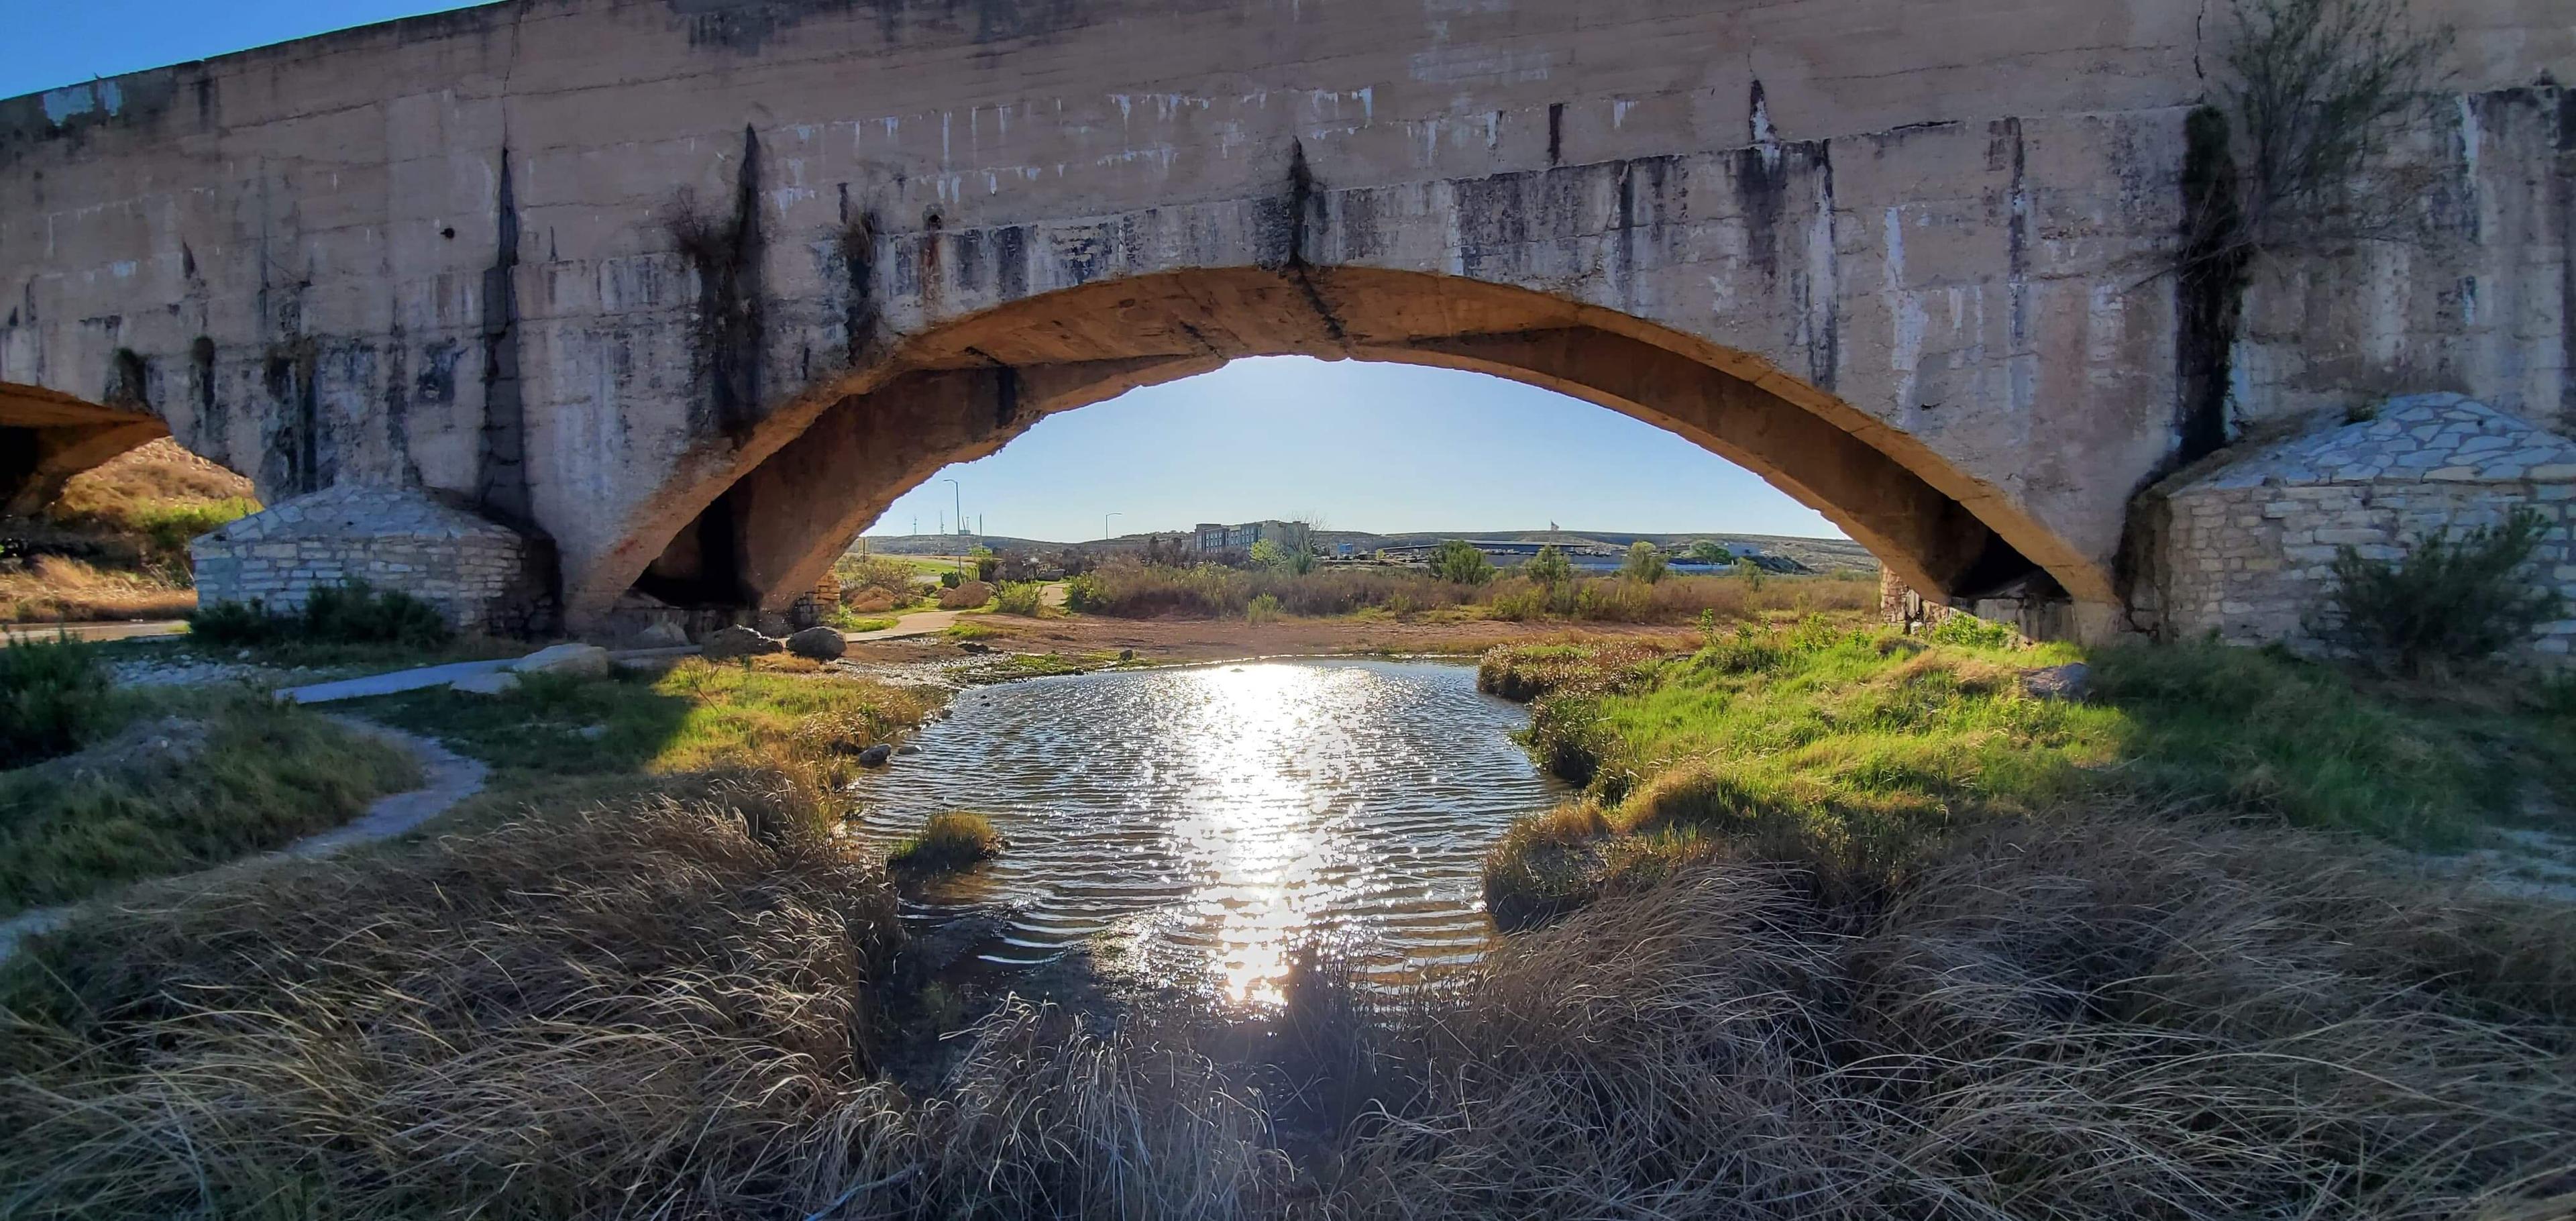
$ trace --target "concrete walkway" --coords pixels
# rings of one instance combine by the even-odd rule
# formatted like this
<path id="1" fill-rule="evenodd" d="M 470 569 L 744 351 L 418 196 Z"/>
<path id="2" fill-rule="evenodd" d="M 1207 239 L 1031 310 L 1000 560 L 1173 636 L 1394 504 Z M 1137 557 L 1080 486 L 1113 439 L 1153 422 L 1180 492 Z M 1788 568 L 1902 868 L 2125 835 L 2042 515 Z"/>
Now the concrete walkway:
<path id="1" fill-rule="evenodd" d="M 329 718 L 347 730 L 386 743 L 413 754 L 424 768 L 425 784 L 421 788 L 380 798 L 352 821 L 308 837 L 276 851 L 186 876 L 201 877 L 223 870 L 253 867 L 282 860 L 322 858 L 352 846 L 400 836 L 481 791 L 489 770 L 478 761 L 456 754 L 437 741 L 352 717 L 336 716 Z M 0 962 L 8 961 L 24 938 L 60 928 L 85 905 L 77 904 L 26 911 L 0 922 Z M 85 901 L 89 904 L 112 902 L 112 897 Z"/>
<path id="2" fill-rule="evenodd" d="M 515 657 L 479 661 L 459 662 L 282 689 L 277 694 L 279 698 L 306 705 L 331 703 L 447 686 L 459 680 L 506 670 L 522 659 Z M 700 650 L 695 646 L 613 651 L 610 659 L 617 664 L 638 664 L 697 654 Z"/>

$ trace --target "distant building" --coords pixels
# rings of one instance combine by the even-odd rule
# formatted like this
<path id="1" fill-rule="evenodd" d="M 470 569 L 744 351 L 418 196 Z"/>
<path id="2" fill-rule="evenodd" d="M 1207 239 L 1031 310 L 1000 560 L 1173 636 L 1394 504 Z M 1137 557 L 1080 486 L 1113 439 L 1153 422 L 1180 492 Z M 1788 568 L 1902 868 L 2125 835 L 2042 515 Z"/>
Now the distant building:
<path id="1" fill-rule="evenodd" d="M 1466 540 L 1498 566 L 1511 567 L 1532 559 L 1545 547 L 1554 546 L 1577 568 L 1616 568 L 1624 559 L 1624 552 L 1601 544 L 1574 544 L 1509 540 Z M 1427 563 L 1446 543 L 1401 545 L 1384 548 L 1379 553 L 1381 558 L 1401 563 Z"/>
<path id="2" fill-rule="evenodd" d="M 1276 541 L 1288 538 L 1296 528 L 1295 524 L 1275 519 L 1234 525 L 1204 523 L 1197 525 L 1195 533 L 1197 550 L 1206 554 L 1247 551 L 1257 543 L 1266 539 Z"/>

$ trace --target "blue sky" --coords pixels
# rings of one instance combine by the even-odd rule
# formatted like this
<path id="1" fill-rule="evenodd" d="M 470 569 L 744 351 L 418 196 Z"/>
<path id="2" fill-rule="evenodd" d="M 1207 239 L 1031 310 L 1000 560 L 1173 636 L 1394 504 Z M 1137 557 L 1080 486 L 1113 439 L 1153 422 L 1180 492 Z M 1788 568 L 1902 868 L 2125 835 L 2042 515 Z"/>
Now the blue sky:
<path id="1" fill-rule="evenodd" d="M 998 454 L 950 469 L 897 502 L 870 533 L 937 529 L 958 495 L 989 533 L 1067 541 L 1098 537 L 1106 513 L 1115 532 L 1180 529 L 1196 522 L 1308 516 L 1337 529 L 1390 531 L 1543 529 L 1551 520 L 1571 529 L 1839 536 L 1830 523 L 1743 470 L 1649 425 L 1546 391 L 1476 374 L 1393 365 L 1274 358 L 1240 361 L 1213 374 L 1146 390 L 1047 420 Z M 0 0 L 0 98 L 407 15 L 467 6 L 420 0 Z"/>
<path id="2" fill-rule="evenodd" d="M 1238 360 L 1222 370 L 1047 418 L 1002 451 L 941 473 L 960 482 L 955 490 L 935 479 L 898 501 L 869 533 L 933 532 L 958 498 L 987 533 L 1063 541 L 1100 537 L 1102 515 L 1117 511 L 1112 533 L 1181 529 L 1201 521 L 1235 522 L 1276 517 L 1318 517 L 1327 528 L 1383 532 L 1565 528 L 1838 535 L 1829 523 L 1743 470 L 1660 429 L 1556 393 L 1485 375 L 1411 366 L 1278 357 Z"/>

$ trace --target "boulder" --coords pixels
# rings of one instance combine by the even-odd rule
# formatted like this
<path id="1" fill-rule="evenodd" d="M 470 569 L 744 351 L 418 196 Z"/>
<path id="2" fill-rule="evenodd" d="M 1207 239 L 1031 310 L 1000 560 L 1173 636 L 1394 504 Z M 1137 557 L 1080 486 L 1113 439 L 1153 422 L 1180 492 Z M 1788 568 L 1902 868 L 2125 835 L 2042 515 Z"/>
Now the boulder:
<path id="1" fill-rule="evenodd" d="M 677 648 L 686 647 L 689 643 L 685 630 L 678 623 L 668 620 L 657 620 L 637 631 L 630 639 L 631 647 L 642 649 Z"/>
<path id="2" fill-rule="evenodd" d="M 778 653 L 784 648 L 783 643 L 752 628 L 738 625 L 724 628 L 709 635 L 704 644 L 704 654 L 708 659 L 719 660 Z"/>
<path id="3" fill-rule="evenodd" d="M 867 588 L 845 595 L 843 604 L 854 613 L 867 614 L 889 611 L 894 608 L 896 599 L 893 594 L 881 589 Z"/>
<path id="4" fill-rule="evenodd" d="M 610 672 L 612 661 L 608 650 L 594 645 L 570 643 L 547 648 L 522 658 L 510 666 L 510 670 L 519 674 L 552 674 L 586 678 L 602 677 Z"/>
<path id="5" fill-rule="evenodd" d="M 520 684 L 519 675 L 509 670 L 500 670 L 456 680 L 449 689 L 461 693 L 488 696 L 506 695 L 516 690 Z"/>
<path id="6" fill-rule="evenodd" d="M 893 747 L 886 744 L 879 744 L 869 747 L 858 754 L 857 761 L 860 765 L 871 767 L 885 766 L 893 755 Z"/>
<path id="7" fill-rule="evenodd" d="M 944 590 L 940 595 L 939 604 L 943 609 L 969 609 L 983 606 L 993 599 L 993 590 L 991 585 L 980 580 L 968 580 L 953 588 Z"/>
<path id="8" fill-rule="evenodd" d="M 908 743 L 896 748 L 894 753 L 898 756 L 914 756 L 922 753 L 922 748 L 917 745 Z"/>
<path id="9" fill-rule="evenodd" d="M 847 640 L 839 630 L 826 626 L 816 626 L 799 631 L 786 639 L 786 648 L 797 655 L 823 661 L 838 659 L 847 652 Z"/>
<path id="10" fill-rule="evenodd" d="M 2026 671 L 2021 676 L 2021 685 L 2025 694 L 2037 699 L 2079 700 L 2085 698 L 2089 682 L 2089 666 L 2078 662 Z"/>

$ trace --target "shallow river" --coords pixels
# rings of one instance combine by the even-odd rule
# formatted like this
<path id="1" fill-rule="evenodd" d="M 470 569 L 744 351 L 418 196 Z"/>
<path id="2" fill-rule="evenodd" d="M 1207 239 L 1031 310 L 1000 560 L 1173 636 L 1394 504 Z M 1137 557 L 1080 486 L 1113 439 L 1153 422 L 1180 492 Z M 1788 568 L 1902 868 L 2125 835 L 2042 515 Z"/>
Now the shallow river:
<path id="1" fill-rule="evenodd" d="M 943 809 L 987 811 L 1011 844 L 1001 858 L 913 897 L 908 914 L 927 923 L 972 907 L 1006 909 L 1009 929 L 980 951 L 996 967 L 1039 963 L 1102 933 L 1155 978 L 1200 980 L 1244 1004 L 1273 1002 L 1288 951 L 1318 934 L 1354 938 L 1370 955 L 1370 972 L 1388 981 L 1472 959 L 1494 933 L 1478 894 L 1482 853 L 1513 818 L 1554 805 L 1563 788 L 1541 775 L 1507 734 L 1527 723 L 1523 708 L 1477 693 L 1472 667 L 1409 662 L 1300 660 L 1219 665 L 1036 680 L 969 691 L 914 740 L 924 751 L 860 782 L 854 828 L 866 842 L 887 847 Z"/>

